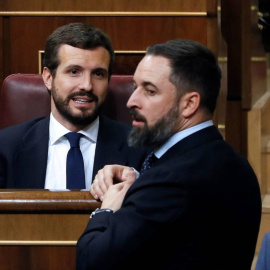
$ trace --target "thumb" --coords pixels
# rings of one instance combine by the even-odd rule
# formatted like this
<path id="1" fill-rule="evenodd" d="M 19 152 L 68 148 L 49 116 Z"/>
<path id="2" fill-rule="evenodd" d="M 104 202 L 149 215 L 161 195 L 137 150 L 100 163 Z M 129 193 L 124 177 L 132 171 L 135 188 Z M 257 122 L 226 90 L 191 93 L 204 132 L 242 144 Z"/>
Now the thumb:
<path id="1" fill-rule="evenodd" d="M 133 184 L 136 179 L 136 173 L 133 171 L 129 171 L 125 176 L 126 180 L 125 183 L 125 187 L 128 188 Z"/>

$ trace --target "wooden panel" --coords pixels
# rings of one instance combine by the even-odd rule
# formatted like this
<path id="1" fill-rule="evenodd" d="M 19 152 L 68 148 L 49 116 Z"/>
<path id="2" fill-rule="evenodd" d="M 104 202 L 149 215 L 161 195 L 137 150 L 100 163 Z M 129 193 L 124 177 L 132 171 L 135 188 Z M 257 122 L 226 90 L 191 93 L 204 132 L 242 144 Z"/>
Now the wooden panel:
<path id="1" fill-rule="evenodd" d="M 100 207 L 100 203 L 93 199 L 88 191 L 52 192 L 45 190 L 33 190 L 29 191 L 15 190 L 11 191 L 7 190 L 0 191 L 0 244 L 7 241 L 21 241 L 25 240 L 30 241 L 76 241 L 85 228 L 91 212 L 96 208 Z"/>
<path id="2" fill-rule="evenodd" d="M 1 270 L 57 270 L 61 269 L 70 270 L 76 270 L 76 246 L 68 247 L 40 246 L 0 246 L 0 260 Z"/>
<path id="3" fill-rule="evenodd" d="M 89 213 L 96 208 L 100 206 L 100 203 L 95 200 L 92 196 L 89 191 L 50 191 L 42 189 L 40 190 L 18 190 L 0 189 L 0 213 L 21 212 L 26 212 L 30 213 L 38 212 L 58 212 L 65 213 L 70 212 L 72 213 L 77 212 Z"/>
<path id="4" fill-rule="evenodd" d="M 1 270 L 60 270 L 58 269 L 73 270 L 76 268 L 76 244 L 79 237 L 83 232 L 89 220 L 90 213 L 95 209 L 101 205 L 93 198 L 88 191 L 72 191 L 56 192 L 45 190 L 33 190 L 29 191 L 17 190 L 0 190 L 0 260 Z"/>
<path id="5" fill-rule="evenodd" d="M 134 74 L 136 68 L 142 58 L 143 58 L 144 54 L 145 53 L 132 53 L 132 51 L 128 52 L 130 53 L 124 53 L 126 54 L 120 53 L 116 53 L 115 56 L 115 64 L 113 70 L 113 74 L 117 74 L 128 75 Z"/>
<path id="6" fill-rule="evenodd" d="M 241 101 L 233 100 L 227 100 L 226 107 L 226 139 L 235 149 L 237 151 L 242 154 L 242 155 L 247 156 L 247 132 L 246 128 L 247 124 L 247 119 L 246 112 L 242 110 L 241 103 Z"/>
<path id="7" fill-rule="evenodd" d="M 251 11 L 250 27 L 251 45 L 251 89 L 250 97 L 252 106 L 262 97 L 267 90 L 267 85 L 266 81 L 267 75 L 267 62 L 266 53 L 262 42 L 261 31 L 258 27 L 258 16 L 257 14 L 258 10 L 257 8 L 259 0 L 256 4 L 254 3 L 253 9 Z M 251 0 L 251 2 L 256 2 L 253 0 Z"/>
<path id="8" fill-rule="evenodd" d="M 253 58 L 251 62 L 251 72 L 252 76 L 251 85 L 251 90 L 250 97 L 252 100 L 252 108 L 258 100 L 266 93 L 267 89 L 267 66 L 266 57 L 262 58 Z"/>
<path id="9" fill-rule="evenodd" d="M 221 133 L 224 139 L 226 139 L 226 128 L 225 130 L 226 124 L 226 118 L 227 98 L 227 62 L 222 60 L 219 60 L 219 64 L 222 74 L 221 84 L 220 93 L 217 102 L 217 104 L 214 116 L 214 122 L 217 127 L 218 125 L 219 130 Z"/>
<path id="10" fill-rule="evenodd" d="M 9 63 L 10 47 L 10 38 L 9 33 L 10 35 L 9 25 L 9 21 L 8 19 L 4 17 L 3 20 L 3 29 L 1 32 L 3 36 L 3 44 L 2 49 L 3 49 L 0 53 L 2 55 L 3 59 L 3 74 L 0 74 L 0 77 L 5 78 L 5 74 L 9 74 L 9 69 L 10 65 L 7 63 Z M 1 80 L 1 84 L 2 86 L 2 82 Z"/>
<path id="11" fill-rule="evenodd" d="M 6 63 L 9 63 L 9 74 L 4 74 L 4 78 L 11 73 L 38 73 L 38 51 L 43 50 L 47 37 L 58 27 L 66 23 L 80 21 L 95 25 L 105 31 L 110 37 L 114 45 L 115 50 L 132 51 L 144 51 L 148 45 L 159 42 L 163 42 L 170 39 L 178 38 L 193 39 L 207 45 L 207 43 L 212 44 L 207 38 L 206 32 L 207 20 L 205 17 L 192 18 L 188 17 L 148 17 L 146 18 L 138 17 L 55 17 L 10 17 L 10 57 Z M 132 75 L 138 62 L 131 54 L 131 58 L 128 63 L 134 65 L 129 69 Z M 116 67 L 118 73 L 121 67 Z M 140 29 L 140 33 L 138 35 L 138 29 Z M 123 63 L 123 58 L 119 64 Z M 135 27 L 130 27 L 132 25 Z"/>
<path id="12" fill-rule="evenodd" d="M 2 10 L 9 11 L 77 11 L 83 11 L 87 10 L 92 11 L 137 11 L 178 11 L 193 12 L 195 11 L 200 12 L 205 11 L 214 5 L 208 3 L 215 3 L 215 0 L 211 1 L 207 0 L 165 0 L 147 0 L 149 1 L 141 0 L 101 0 L 97 1 L 91 0 L 86 1 L 66 0 L 51 1 L 39 0 L 40 1 L 32 0 L 26 0 L 22 1 L 14 0 L 10 0 L 1 2 Z"/>
<path id="13" fill-rule="evenodd" d="M 89 219 L 90 214 L 58 214 L 60 213 L 53 214 L 37 213 L 39 214 L 19 213 L 13 214 L 7 213 L 9 214 L 0 214 L 0 245 L 2 241 L 20 241 L 24 240 L 31 241 L 77 241 L 77 240 L 84 230 L 86 226 Z"/>
<path id="14" fill-rule="evenodd" d="M 226 117 L 227 121 L 226 126 L 226 138 L 228 142 L 232 144 L 237 151 L 246 156 L 248 151 L 247 146 L 247 111 L 250 110 L 255 103 L 266 90 L 265 85 L 265 78 L 263 78 L 266 74 L 266 63 L 257 59 L 262 56 L 262 43 L 261 45 L 258 38 L 259 32 L 257 27 L 256 10 L 253 6 L 251 10 L 251 4 L 255 1 L 249 0 L 229 0 L 227 1 L 221 1 L 221 22 L 223 35 L 227 43 L 228 67 L 228 103 L 229 109 L 227 109 Z M 235 108 L 239 105 L 238 110 L 231 110 L 231 106 Z"/>
<path id="15" fill-rule="evenodd" d="M 257 107 L 259 108 L 255 108 L 248 112 L 248 159 L 256 174 L 260 185 L 261 191 L 264 194 L 266 191 L 266 186 L 262 180 L 262 175 L 261 171 L 262 167 L 262 154 L 261 156 L 262 146 L 261 125 L 262 116 L 261 112 L 261 108 Z"/>
<path id="16" fill-rule="evenodd" d="M 218 55 L 218 27 L 217 18 L 215 17 L 209 17 L 211 18 L 207 18 L 207 22 L 206 26 L 205 33 L 207 39 L 207 43 L 205 45 L 217 55 Z M 203 29 L 201 28 L 200 28 L 201 30 Z M 195 29 L 195 26 L 194 27 Z"/>

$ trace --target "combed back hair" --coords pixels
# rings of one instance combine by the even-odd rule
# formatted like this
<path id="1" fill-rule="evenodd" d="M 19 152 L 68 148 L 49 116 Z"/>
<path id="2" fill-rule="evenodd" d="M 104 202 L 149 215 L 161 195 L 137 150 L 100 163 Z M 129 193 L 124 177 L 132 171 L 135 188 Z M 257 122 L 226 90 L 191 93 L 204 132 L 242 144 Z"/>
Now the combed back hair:
<path id="1" fill-rule="evenodd" d="M 169 80 L 176 86 L 179 96 L 190 91 L 195 91 L 199 93 L 201 98 L 200 108 L 205 109 L 212 114 L 216 107 L 217 99 L 219 94 L 221 81 L 221 71 L 214 54 L 205 46 L 195 41 L 178 39 L 176 40 L 171 40 L 164 43 L 149 46 L 146 50 L 146 55 L 162 56 L 170 60 L 172 69 L 172 73 Z"/>
<path id="2" fill-rule="evenodd" d="M 113 46 L 108 36 L 101 30 L 93 26 L 82 23 L 69 23 L 71 24 L 64 25 L 56 29 L 48 38 L 45 45 L 45 50 L 43 60 L 43 67 L 47 67 L 50 71 L 53 77 L 55 77 L 56 71 L 59 64 L 59 59 L 58 52 L 61 45 L 66 44 L 77 48 L 84 49 L 94 49 L 98 47 L 103 47 L 109 52 L 110 56 L 109 73 L 109 77 L 111 76 L 114 59 L 114 51 Z"/>

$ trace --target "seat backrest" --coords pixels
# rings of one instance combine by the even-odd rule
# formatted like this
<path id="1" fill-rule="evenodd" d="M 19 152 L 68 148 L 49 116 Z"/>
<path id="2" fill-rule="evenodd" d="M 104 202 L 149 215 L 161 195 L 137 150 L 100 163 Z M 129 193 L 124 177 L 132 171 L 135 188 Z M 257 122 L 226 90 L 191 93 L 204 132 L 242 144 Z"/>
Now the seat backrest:
<path id="1" fill-rule="evenodd" d="M 50 96 L 45 86 L 41 74 L 12 74 L 5 78 L 2 86 L 0 98 L 0 129 L 38 117 L 49 115 L 51 109 L 50 100 Z M 131 124 L 131 118 L 128 110 L 126 106 L 127 101 L 133 91 L 133 75 L 112 75 L 109 85 L 107 97 L 103 110 L 103 114 L 113 119 L 129 124 Z"/>

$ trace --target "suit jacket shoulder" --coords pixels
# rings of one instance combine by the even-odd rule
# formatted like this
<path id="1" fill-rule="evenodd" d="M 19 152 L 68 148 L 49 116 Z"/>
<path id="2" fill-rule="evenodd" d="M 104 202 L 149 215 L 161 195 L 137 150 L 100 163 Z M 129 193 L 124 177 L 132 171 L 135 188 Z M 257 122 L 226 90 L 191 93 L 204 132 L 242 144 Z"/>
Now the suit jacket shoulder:
<path id="1" fill-rule="evenodd" d="M 0 186 L 10 188 L 44 188 L 48 149 L 49 131 L 49 116 L 47 117 L 38 118 L 0 130 Z"/>

